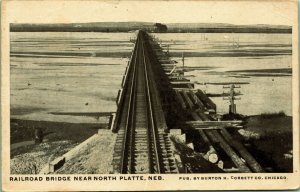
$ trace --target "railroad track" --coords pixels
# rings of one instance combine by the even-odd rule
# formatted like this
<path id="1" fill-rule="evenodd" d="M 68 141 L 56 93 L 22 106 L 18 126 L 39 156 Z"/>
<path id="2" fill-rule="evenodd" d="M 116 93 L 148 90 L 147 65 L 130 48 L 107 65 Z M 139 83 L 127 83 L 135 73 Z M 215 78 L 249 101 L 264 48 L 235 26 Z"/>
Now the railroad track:
<path id="1" fill-rule="evenodd" d="M 164 173 L 177 173 L 178 171 L 171 149 L 171 142 L 164 130 L 159 127 L 161 118 L 156 116 L 160 113 L 157 112 L 159 106 L 155 105 L 159 102 L 153 100 L 158 98 L 156 94 L 155 86 L 153 86 L 154 80 L 153 74 L 151 70 L 151 65 L 144 42 L 143 36 L 143 32 L 139 32 L 132 56 L 127 78 L 125 85 L 124 101 L 122 107 L 119 120 L 117 125 L 118 129 L 118 134 L 114 152 L 113 162 L 114 172 L 127 174 Z"/>

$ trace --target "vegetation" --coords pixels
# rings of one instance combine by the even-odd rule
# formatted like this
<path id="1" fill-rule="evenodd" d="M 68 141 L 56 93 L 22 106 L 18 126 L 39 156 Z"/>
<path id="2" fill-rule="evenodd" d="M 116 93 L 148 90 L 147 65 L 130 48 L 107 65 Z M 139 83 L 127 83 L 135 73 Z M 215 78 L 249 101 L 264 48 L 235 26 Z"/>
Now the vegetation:
<path id="1" fill-rule="evenodd" d="M 45 142 L 38 145 L 26 146 L 11 150 L 11 154 L 10 167 L 11 174 L 38 174 L 47 163 L 49 163 L 56 158 L 62 155 L 77 145 L 75 143 L 65 140 L 63 141 Z"/>
<path id="2" fill-rule="evenodd" d="M 275 118 L 278 117 L 276 118 L 282 117 L 286 117 L 286 114 L 282 111 L 275 113 L 263 113 L 259 116 L 263 119 L 270 119 Z"/>
<path id="3" fill-rule="evenodd" d="M 67 152 L 97 132 L 99 128 L 107 128 L 107 125 L 82 123 L 82 124 L 59 122 L 37 121 L 27 120 L 11 119 L 11 144 L 14 144 L 34 139 L 34 133 L 36 128 L 41 128 L 44 139 L 41 144 L 37 144 L 20 146 L 14 149 L 11 149 L 11 161 L 10 159 L 11 164 L 10 168 L 12 174 L 35 174 L 39 173 L 44 166 L 51 161 Z"/>
<path id="4" fill-rule="evenodd" d="M 24 141 L 33 140 L 34 138 L 34 134 L 35 128 L 39 128 L 42 130 L 44 138 L 45 138 L 51 141 L 55 141 L 66 140 L 66 139 L 71 140 L 75 142 L 80 142 L 84 140 L 95 133 L 96 133 L 99 128 L 105 128 L 108 126 L 105 124 L 101 125 L 97 124 L 77 123 L 54 122 L 44 121 L 22 120 L 16 119 L 11 119 L 11 138 L 10 140 L 12 144 Z"/>
<path id="5" fill-rule="evenodd" d="M 154 23 L 148 22 L 96 22 L 92 23 L 74 23 L 52 24 L 11 24 L 9 29 L 13 32 L 27 32 L 25 31 L 32 32 L 129 32 L 141 29 L 148 31 L 154 31 L 156 27 L 155 27 Z"/>
<path id="6" fill-rule="evenodd" d="M 165 32 L 167 31 L 171 33 L 292 33 L 292 26 L 270 25 L 236 25 L 217 23 L 172 23 L 166 24 L 147 22 L 97 22 L 93 23 L 79 23 L 57 24 L 10 24 L 10 32 L 42 32 L 46 31 L 61 32 L 128 32 L 140 29 L 150 32 Z"/>
<path id="7" fill-rule="evenodd" d="M 155 28 L 155 32 L 167 32 L 168 29 L 166 25 L 160 23 L 156 23 L 153 25 L 157 28 Z"/>
<path id="8" fill-rule="evenodd" d="M 282 111 L 275 113 L 264 113 L 260 115 L 254 116 L 245 117 L 245 123 L 244 128 L 238 132 L 242 135 L 242 139 L 244 143 L 247 143 L 248 149 L 258 162 L 264 167 L 270 167 L 273 169 L 269 172 L 292 172 L 293 168 L 293 148 L 292 117 L 288 116 Z"/>
<path id="9" fill-rule="evenodd" d="M 221 120 L 225 121 L 236 120 L 242 120 L 246 117 L 244 115 L 236 113 L 237 114 L 232 114 L 234 113 L 230 114 L 224 114 L 221 119 Z"/>

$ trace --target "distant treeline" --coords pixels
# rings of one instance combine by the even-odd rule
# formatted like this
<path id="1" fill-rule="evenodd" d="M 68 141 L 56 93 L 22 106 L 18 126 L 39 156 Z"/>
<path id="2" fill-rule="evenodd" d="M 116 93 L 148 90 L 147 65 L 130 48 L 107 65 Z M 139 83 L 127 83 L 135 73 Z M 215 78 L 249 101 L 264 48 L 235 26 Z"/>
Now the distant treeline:
<path id="1" fill-rule="evenodd" d="M 292 33 L 292 29 L 286 29 L 268 28 L 254 28 L 256 27 L 248 28 L 240 28 L 230 27 L 228 28 L 189 28 L 185 29 L 175 28 L 169 28 L 168 31 L 170 33 Z"/>
<path id="2" fill-rule="evenodd" d="M 167 26 L 163 24 L 159 23 L 134 22 L 116 22 L 118 23 L 110 22 L 102 22 L 98 23 L 83 23 L 73 24 L 75 23 L 67 24 L 11 24 L 10 27 L 10 31 L 13 32 L 130 32 L 141 29 L 150 32 L 167 32 Z"/>
<path id="3" fill-rule="evenodd" d="M 147 27 L 107 27 L 87 26 L 78 27 L 74 26 L 69 26 L 43 25 L 11 25 L 10 30 L 12 32 L 129 32 L 141 29 L 148 31 L 152 30 L 151 28 Z"/>
<path id="4" fill-rule="evenodd" d="M 160 33 L 164 32 L 173 33 L 292 33 L 292 27 L 288 26 L 257 25 L 251 25 L 247 26 L 226 24 L 201 24 L 203 23 L 195 24 L 163 24 L 159 23 L 137 22 L 100 22 L 96 23 L 82 23 L 74 24 L 76 23 L 66 24 L 10 24 L 10 32 L 130 32 L 141 29 L 150 32 L 156 32 Z"/>

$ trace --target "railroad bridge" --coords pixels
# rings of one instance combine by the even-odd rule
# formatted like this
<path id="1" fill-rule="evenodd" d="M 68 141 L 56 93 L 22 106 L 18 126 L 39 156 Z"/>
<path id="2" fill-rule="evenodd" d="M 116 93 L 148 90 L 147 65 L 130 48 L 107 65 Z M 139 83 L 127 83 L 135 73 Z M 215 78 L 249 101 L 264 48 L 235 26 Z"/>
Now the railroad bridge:
<path id="1" fill-rule="evenodd" d="M 151 173 L 178 173 L 183 171 L 177 167 L 181 158 L 174 154 L 174 146 L 170 138 L 170 131 L 175 130 L 192 135 L 196 132 L 203 146 L 202 154 L 207 161 L 218 166 L 225 171 L 220 153 L 225 153 L 227 157 L 237 172 L 263 172 L 262 168 L 253 157 L 240 142 L 234 140 L 225 127 L 240 127 L 241 122 L 235 121 L 218 121 L 216 113 L 216 105 L 200 90 L 195 90 L 193 84 L 187 79 L 182 76 L 182 71 L 176 69 L 176 64 L 169 60 L 168 53 L 163 52 L 162 48 L 152 36 L 143 31 L 138 31 L 133 51 L 122 81 L 122 89 L 118 92 L 117 103 L 118 106 L 116 114 L 112 117 L 111 127 L 112 131 L 118 134 L 115 146 L 112 165 L 115 173 L 134 173 L 138 174 Z"/>

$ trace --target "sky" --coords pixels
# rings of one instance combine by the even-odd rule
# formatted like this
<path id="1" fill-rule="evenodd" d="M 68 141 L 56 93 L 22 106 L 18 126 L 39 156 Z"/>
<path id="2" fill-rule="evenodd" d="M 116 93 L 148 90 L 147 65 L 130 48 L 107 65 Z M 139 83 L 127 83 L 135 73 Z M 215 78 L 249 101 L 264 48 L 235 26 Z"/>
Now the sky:
<path id="1" fill-rule="evenodd" d="M 286 25 L 291 25 L 296 22 L 297 10 L 297 1 L 275 1 L 241 1 L 210 1 L 204 0 L 200 1 L 109 1 L 105 0 L 91 1 L 66 1 L 60 0 L 44 1 L 28 1 L 8 1 L 4 11 L 6 11 L 10 22 L 17 23 L 65 23 L 88 22 L 146 21 L 149 22 L 174 23 L 220 23 L 243 24 L 263 24 Z"/>

